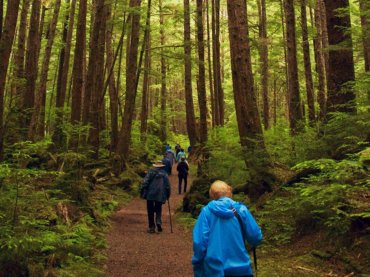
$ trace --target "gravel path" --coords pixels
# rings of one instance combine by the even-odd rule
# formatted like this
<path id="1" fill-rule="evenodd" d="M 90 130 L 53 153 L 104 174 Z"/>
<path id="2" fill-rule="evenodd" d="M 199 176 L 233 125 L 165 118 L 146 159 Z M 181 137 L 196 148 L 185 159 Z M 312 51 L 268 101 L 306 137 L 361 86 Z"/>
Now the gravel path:
<path id="1" fill-rule="evenodd" d="M 135 198 L 126 206 L 117 212 L 112 217 L 113 226 L 107 238 L 108 244 L 108 259 L 106 265 L 106 272 L 105 276 L 114 277 L 135 277 L 148 276 L 152 277 L 161 276 L 178 277 L 182 276 L 187 277 L 193 276 L 191 263 L 192 247 L 192 243 L 191 232 L 185 230 L 175 222 L 174 217 L 175 209 L 181 205 L 183 195 L 178 195 L 177 183 L 178 185 L 177 173 L 175 165 L 172 170 L 173 175 L 169 176 L 171 185 L 171 193 L 170 201 L 173 229 L 171 234 L 168 207 L 168 203 L 162 206 L 163 233 L 147 234 L 148 223 L 147 225 L 146 201 L 139 198 Z M 191 177 L 188 181 L 188 187 L 191 183 Z"/>

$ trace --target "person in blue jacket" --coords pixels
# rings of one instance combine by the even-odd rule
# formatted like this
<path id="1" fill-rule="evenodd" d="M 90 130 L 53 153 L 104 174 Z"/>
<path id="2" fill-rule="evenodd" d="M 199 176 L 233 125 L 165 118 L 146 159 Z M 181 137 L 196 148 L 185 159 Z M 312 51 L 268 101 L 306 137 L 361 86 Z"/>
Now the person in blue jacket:
<path id="1" fill-rule="evenodd" d="M 249 244 L 255 247 L 262 241 L 262 233 L 260 228 L 246 206 L 231 199 L 232 195 L 232 188 L 224 182 L 220 181 L 215 181 L 211 186 L 209 193 L 212 200 L 202 209 L 195 226 L 193 230 L 193 253 L 192 260 L 194 275 L 196 277 L 253 276 L 251 262 L 243 241 L 243 237 L 240 224 L 232 209 L 235 208 L 244 223 L 244 230 L 246 230 L 245 238 Z"/>

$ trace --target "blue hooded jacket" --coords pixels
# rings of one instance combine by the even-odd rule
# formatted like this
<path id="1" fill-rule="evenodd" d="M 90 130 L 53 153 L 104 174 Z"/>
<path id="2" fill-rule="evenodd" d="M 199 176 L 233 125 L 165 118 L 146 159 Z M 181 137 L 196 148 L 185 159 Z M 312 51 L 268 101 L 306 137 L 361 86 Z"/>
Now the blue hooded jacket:
<path id="1" fill-rule="evenodd" d="M 222 277 L 226 275 L 234 276 L 249 275 L 253 274 L 251 266 L 251 262 L 243 241 L 243 238 L 239 222 L 232 210 L 232 207 L 236 209 L 245 225 L 246 234 L 246 238 L 249 244 L 256 247 L 262 240 L 262 233 L 260 228 L 246 206 L 227 197 L 223 197 L 219 199 L 211 201 L 207 206 L 202 209 L 195 226 L 193 230 L 193 249 L 194 253 L 192 259 L 193 268 L 195 277 Z"/>

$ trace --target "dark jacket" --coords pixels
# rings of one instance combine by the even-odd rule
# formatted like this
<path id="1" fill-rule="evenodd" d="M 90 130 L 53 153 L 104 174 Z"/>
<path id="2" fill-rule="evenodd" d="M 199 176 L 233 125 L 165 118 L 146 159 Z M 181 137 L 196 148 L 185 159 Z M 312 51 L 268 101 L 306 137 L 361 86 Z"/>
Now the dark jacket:
<path id="1" fill-rule="evenodd" d="M 177 167 L 178 175 L 181 176 L 187 176 L 189 169 L 189 167 L 187 163 L 185 162 L 187 161 L 182 161 L 178 163 Z"/>
<path id="2" fill-rule="evenodd" d="M 172 164 L 170 159 L 166 157 L 163 160 L 162 158 L 162 162 L 165 166 L 164 168 L 168 175 L 171 175 L 172 168 Z"/>
<path id="3" fill-rule="evenodd" d="M 140 189 L 140 193 L 141 197 L 147 200 L 150 200 L 165 203 L 170 196 L 171 191 L 168 176 L 164 169 L 165 168 L 154 168 L 149 171 L 145 177 Z"/>

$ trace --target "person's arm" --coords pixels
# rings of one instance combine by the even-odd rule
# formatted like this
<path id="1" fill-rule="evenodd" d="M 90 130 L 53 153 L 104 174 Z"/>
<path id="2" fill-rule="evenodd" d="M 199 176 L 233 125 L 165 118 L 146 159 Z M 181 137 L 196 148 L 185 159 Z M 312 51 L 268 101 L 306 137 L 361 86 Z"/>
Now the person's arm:
<path id="1" fill-rule="evenodd" d="M 146 175 L 144 178 L 142 185 L 141 183 L 140 192 L 140 196 L 143 198 L 145 198 L 145 193 L 147 190 L 151 180 L 152 180 L 153 175 L 153 171 L 151 169 Z"/>
<path id="2" fill-rule="evenodd" d="M 247 207 L 243 206 L 242 206 L 240 210 L 240 213 L 243 219 L 244 225 L 245 223 L 246 236 L 247 242 L 251 245 L 255 247 L 255 246 L 259 245 L 263 238 L 261 229 L 258 225 L 250 212 Z"/>
<path id="3" fill-rule="evenodd" d="M 165 177 L 164 178 L 166 192 L 166 196 L 167 200 L 170 198 L 171 192 L 171 188 L 169 180 L 167 176 Z"/>
<path id="4" fill-rule="evenodd" d="M 194 228 L 193 231 L 193 249 L 192 264 L 195 266 L 200 264 L 203 260 L 207 250 L 208 246 L 209 230 L 209 226 L 205 211 L 203 208 L 198 218 Z"/>

